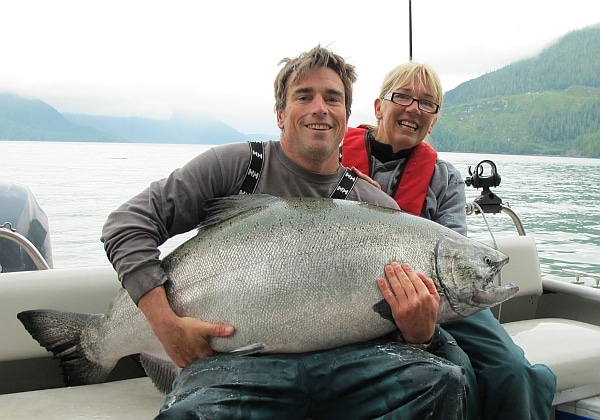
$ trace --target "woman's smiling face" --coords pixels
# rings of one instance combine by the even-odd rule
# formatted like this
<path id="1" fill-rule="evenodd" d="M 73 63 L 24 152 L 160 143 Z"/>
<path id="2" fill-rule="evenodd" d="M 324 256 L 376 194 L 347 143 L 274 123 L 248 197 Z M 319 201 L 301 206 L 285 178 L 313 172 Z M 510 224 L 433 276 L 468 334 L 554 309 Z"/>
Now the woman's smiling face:
<path id="1" fill-rule="evenodd" d="M 376 138 L 379 142 L 391 145 L 395 153 L 401 150 L 409 149 L 421 143 L 432 130 L 437 120 L 437 114 L 429 113 L 421 110 L 416 100 L 407 106 L 398 104 L 386 99 L 377 98 L 375 101 L 375 115 L 378 121 L 378 126 Z M 410 84 L 395 87 L 390 93 L 400 93 L 411 97 L 418 100 L 424 100 L 435 102 L 434 96 L 428 87 L 424 85 L 417 80 L 413 80 Z"/>

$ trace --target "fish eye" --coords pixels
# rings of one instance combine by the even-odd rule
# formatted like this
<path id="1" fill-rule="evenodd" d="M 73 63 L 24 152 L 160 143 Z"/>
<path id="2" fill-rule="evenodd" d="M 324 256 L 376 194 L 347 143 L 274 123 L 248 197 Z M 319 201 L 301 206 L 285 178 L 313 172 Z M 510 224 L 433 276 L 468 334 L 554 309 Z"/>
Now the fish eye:
<path id="1" fill-rule="evenodd" d="M 493 262 L 491 257 L 486 255 L 485 257 L 484 255 L 484 260 L 485 264 L 489 265 L 493 265 Z"/>

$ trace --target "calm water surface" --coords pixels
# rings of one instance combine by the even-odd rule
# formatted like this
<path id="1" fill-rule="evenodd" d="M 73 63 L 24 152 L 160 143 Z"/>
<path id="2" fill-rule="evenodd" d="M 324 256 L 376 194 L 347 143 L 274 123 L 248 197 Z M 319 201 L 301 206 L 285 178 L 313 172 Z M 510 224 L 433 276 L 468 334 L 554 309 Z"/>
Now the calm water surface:
<path id="1" fill-rule="evenodd" d="M 0 141 L 0 152 L 2 159 L 0 178 L 20 182 L 29 187 L 48 216 L 50 224 L 55 269 L 109 264 L 99 240 L 102 226 L 108 214 L 124 201 L 144 189 L 151 181 L 163 177 L 209 147 L 205 145 L 169 145 L 159 144 L 28 142 Z M 451 162 L 467 177 L 469 165 L 473 167 L 482 160 L 489 159 L 494 162 L 501 177 L 501 185 L 492 190 L 520 216 L 527 234 L 535 236 L 544 273 L 559 274 L 563 268 L 573 268 L 600 274 L 600 192 L 597 187 L 600 183 L 600 160 L 570 158 L 443 153 L 441 157 Z M 506 214 L 485 215 L 496 237 L 516 233 L 513 223 Z M 484 220 L 479 214 L 468 217 L 470 236 L 481 239 L 490 237 Z M 161 248 L 163 253 L 168 252 L 192 235 L 191 233 L 171 240 Z M 472 201 L 482 192 L 469 186 L 466 197 Z"/>

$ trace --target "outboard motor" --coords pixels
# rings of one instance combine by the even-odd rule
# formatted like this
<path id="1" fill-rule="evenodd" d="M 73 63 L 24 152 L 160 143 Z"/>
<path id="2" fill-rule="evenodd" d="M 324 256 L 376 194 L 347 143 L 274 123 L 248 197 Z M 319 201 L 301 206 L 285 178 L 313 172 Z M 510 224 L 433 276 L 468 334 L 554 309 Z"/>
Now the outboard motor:
<path id="1" fill-rule="evenodd" d="M 29 188 L 19 183 L 0 180 L 0 228 L 11 229 L 27 239 L 39 252 L 51 269 L 53 267 L 52 256 L 48 219 L 45 213 L 41 208 Z M 15 242 L 4 237 L 0 237 L 0 272 L 29 271 L 36 270 L 39 268 L 25 250 Z"/>

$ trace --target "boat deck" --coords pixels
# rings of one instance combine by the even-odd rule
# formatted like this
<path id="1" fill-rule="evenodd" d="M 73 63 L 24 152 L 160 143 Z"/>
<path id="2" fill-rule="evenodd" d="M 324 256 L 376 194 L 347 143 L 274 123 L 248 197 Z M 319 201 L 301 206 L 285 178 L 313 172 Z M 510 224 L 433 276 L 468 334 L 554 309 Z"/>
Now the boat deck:
<path id="1" fill-rule="evenodd" d="M 3 418 L 37 420 L 64 420 L 92 418 L 131 420 L 146 420 L 154 418 L 157 414 L 165 398 L 154 386 L 148 377 L 143 377 L 93 385 L 51 389 L 0 395 L 0 403 Z"/>

